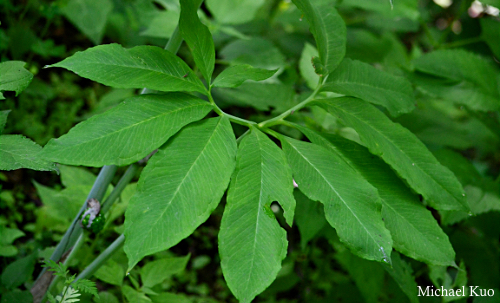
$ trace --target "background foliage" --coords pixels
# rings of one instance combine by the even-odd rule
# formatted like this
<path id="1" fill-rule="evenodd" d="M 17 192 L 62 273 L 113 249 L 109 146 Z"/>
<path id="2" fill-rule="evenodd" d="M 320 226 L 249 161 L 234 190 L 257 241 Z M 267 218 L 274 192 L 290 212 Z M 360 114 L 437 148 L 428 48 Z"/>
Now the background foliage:
<path id="1" fill-rule="evenodd" d="M 469 285 L 496 289 L 494 298 L 452 298 L 464 302 L 498 302 L 500 298 L 500 151 L 500 72 L 500 22 L 485 5 L 474 12 L 472 0 L 455 0 L 447 8 L 426 0 L 381 1 L 340 0 L 288 1 L 250 1 L 206 0 L 198 11 L 175 0 L 22 0 L 0 0 L 0 157 L 38 153 L 50 139 L 69 133 L 65 139 L 53 140 L 43 150 L 46 158 L 28 157 L 11 161 L 23 165 L 1 167 L 0 218 L 1 302 L 33 302 L 29 292 L 41 270 L 41 260 L 48 260 L 95 183 L 99 165 L 124 165 L 140 160 L 167 141 L 143 170 L 141 166 L 108 213 L 104 232 L 85 236 L 81 248 L 65 262 L 72 274 L 79 274 L 122 233 L 137 239 L 149 232 L 149 250 L 133 255 L 145 242 L 129 242 L 92 275 L 100 295 L 81 294 L 82 302 L 228 302 L 245 301 L 268 302 L 439 302 L 442 298 L 417 296 L 417 285 L 453 288 Z M 243 135 L 248 127 L 210 112 L 211 105 L 194 96 L 177 93 L 167 94 L 169 102 L 155 95 L 136 96 L 142 87 L 166 91 L 192 91 L 203 97 L 214 74 L 211 93 L 221 110 L 244 119 L 261 122 L 285 112 L 317 92 L 320 99 L 345 95 L 351 97 L 320 100 L 307 109 L 289 112 L 287 121 L 272 126 L 271 137 L 255 127 L 234 146 L 223 144 Z M 181 220 L 147 226 L 154 218 L 137 215 L 155 201 L 149 194 L 158 195 L 180 208 L 163 210 L 170 218 L 180 214 L 187 196 L 197 203 Z M 111 58 L 137 66 L 152 65 L 163 78 L 137 74 L 137 80 L 117 79 L 99 65 L 107 51 Z M 173 36 L 180 16 L 180 32 L 185 40 L 176 57 L 159 49 Z M 177 237 L 155 244 L 157 230 L 178 230 Z M 114 154 L 102 153 L 125 136 L 134 139 Z M 261 181 L 263 198 L 252 209 L 252 189 Z M 193 166 L 186 176 L 204 183 L 183 183 L 182 167 Z M 108 198 L 125 169 L 121 167 L 105 194 Z M 95 145 L 96 133 L 103 131 L 121 130 L 115 137 L 103 135 Z M 320 76 L 330 73 L 320 92 L 315 91 Z M 251 233 L 256 224 L 267 227 L 268 234 Z M 15 86 L 4 76 L 17 69 Z M 248 272 L 248 260 L 265 265 Z M 340 204 L 331 193 L 332 188 L 347 200 Z M 233 260 L 236 248 L 250 257 Z M 260 160 L 269 171 L 261 171 L 251 163 Z M 53 291 L 54 296 L 62 290 L 65 282 L 60 280 Z M 146 120 L 138 129 L 128 131 L 127 126 Z M 74 153 L 75 142 L 85 147 L 85 152 Z M 301 189 L 291 191 L 291 174 Z M 161 61 L 176 62 L 173 68 L 156 64 Z M 154 127 L 158 133 L 137 136 Z M 181 196 L 167 196 L 177 187 Z M 483 2 L 500 8 L 497 0 Z M 14 145 L 16 153 L 3 153 Z M 55 166 L 46 159 L 67 164 Z M 370 203 L 378 194 L 381 203 Z M 177 81 L 166 89 L 165 81 Z M 343 215 L 332 217 L 332 209 Z M 269 244 L 270 237 L 280 240 Z"/>

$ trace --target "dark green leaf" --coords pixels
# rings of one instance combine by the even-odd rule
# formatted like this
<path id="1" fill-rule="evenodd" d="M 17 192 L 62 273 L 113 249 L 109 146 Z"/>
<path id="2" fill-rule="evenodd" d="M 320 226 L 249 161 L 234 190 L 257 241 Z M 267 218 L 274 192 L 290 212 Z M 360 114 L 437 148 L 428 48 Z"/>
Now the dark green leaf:
<path id="1" fill-rule="evenodd" d="M 255 68 L 247 64 L 231 66 L 222 71 L 217 77 L 212 84 L 212 86 L 219 87 L 229 87 L 231 88 L 239 86 L 247 80 L 260 81 L 267 79 L 275 74 L 278 70 L 270 70 Z"/>
<path id="2" fill-rule="evenodd" d="M 348 273 L 365 299 L 366 303 L 378 303 L 378 298 L 381 294 L 383 290 L 384 280 L 384 276 L 385 274 L 383 268 L 376 262 L 365 260 L 358 257 L 349 252 L 344 246 L 339 243 L 332 243 L 335 249 L 338 253 L 335 254 L 335 258 Z"/>
<path id="3" fill-rule="evenodd" d="M 497 58 L 500 58 L 500 21 L 493 18 L 480 18 L 481 29 L 482 31 L 482 36 L 484 40 L 488 45 L 493 53 Z M 500 0 L 499 3 L 500 5 Z"/>
<path id="4" fill-rule="evenodd" d="M 324 210 L 327 220 L 336 230 L 341 240 L 356 254 L 364 258 L 371 260 L 390 262 L 390 255 L 392 248 L 392 239 L 382 220 L 380 199 L 375 188 L 367 182 L 341 158 L 324 147 L 288 138 L 281 138 L 283 148 L 293 172 L 294 177 L 300 191 L 313 200 L 322 202 L 325 206 Z"/>
<path id="5" fill-rule="evenodd" d="M 276 46 L 271 42 L 262 38 L 253 38 L 246 40 L 236 40 L 230 43 L 220 50 L 219 55 L 224 59 L 235 65 L 248 64 L 256 68 L 261 68 L 271 70 L 284 67 L 286 63 L 284 56 Z"/>
<path id="6" fill-rule="evenodd" d="M 302 249 L 304 250 L 308 242 L 325 226 L 326 222 L 323 206 L 320 202 L 313 201 L 308 198 L 297 189 L 294 193 L 296 204 L 296 208 L 294 221 L 299 229 Z"/>
<path id="7" fill-rule="evenodd" d="M 415 78 L 417 85 L 430 93 L 442 98 L 446 98 L 460 104 L 465 105 L 475 110 L 488 111 L 500 110 L 500 93 L 498 89 L 498 70 L 489 62 L 477 55 L 466 51 L 457 49 L 458 50 L 440 50 L 428 53 L 414 60 L 414 66 L 416 70 L 442 78 L 433 79 L 428 77 L 424 78 Z M 443 81 L 443 78 L 448 81 Z"/>
<path id="8" fill-rule="evenodd" d="M 49 67 L 61 67 L 72 71 L 81 76 L 106 85 L 118 88 L 148 88 L 161 91 L 196 91 L 202 93 L 206 93 L 206 89 L 203 84 L 196 76 L 192 70 L 179 58 L 170 52 L 154 46 L 137 46 L 130 49 L 126 49 L 117 44 L 108 44 L 90 48 L 82 52 L 78 52 L 58 63 L 48 66 Z"/>
<path id="9" fill-rule="evenodd" d="M 29 139 L 21 135 L 0 135 L 0 170 L 13 170 L 21 168 L 27 168 L 35 170 L 46 171 L 57 170 L 54 163 L 45 160 L 40 157 L 41 147 Z"/>
<path id="10" fill-rule="evenodd" d="M 125 277 L 125 271 L 122 266 L 115 261 L 111 259 L 109 260 L 103 265 L 94 273 L 94 277 L 100 280 L 113 285 L 121 286 L 123 282 L 123 278 Z"/>
<path id="11" fill-rule="evenodd" d="M 160 11 L 156 14 L 154 16 L 149 24 L 147 28 L 140 33 L 141 36 L 146 36 L 158 38 L 162 38 L 166 39 L 171 37 L 178 23 L 179 17 L 179 11 L 169 10 L 165 11 Z"/>
<path id="12" fill-rule="evenodd" d="M 24 68 L 25 62 L 19 61 L 9 61 L 0 63 L 0 100 L 5 99 L 1 91 L 14 91 L 16 94 L 16 96 L 26 88 L 30 83 L 33 78 L 33 74 Z"/>
<path id="13" fill-rule="evenodd" d="M 202 223 L 206 220 L 218 204 L 228 184 L 235 165 L 236 143 L 228 118 L 213 118 L 186 127 L 179 134 L 173 138 L 152 157 L 141 174 L 136 193 L 129 203 L 126 213 L 125 228 L 126 241 L 124 249 L 129 259 L 129 268 L 131 268 L 145 256 L 171 247 L 189 235 Z"/>
<path id="14" fill-rule="evenodd" d="M 25 290 L 27 291 L 13 291 L 2 294 L 2 298 L 0 302 L 3 303 L 33 303 L 33 297 L 29 290 Z"/>
<path id="15" fill-rule="evenodd" d="M 213 108 L 210 104 L 188 94 L 172 93 L 163 95 L 143 95 L 130 98 L 105 113 L 94 116 L 72 128 L 69 133 L 58 138 L 50 140 L 43 150 L 42 156 L 57 162 L 72 165 L 99 166 L 108 165 L 126 165 L 140 160 L 159 147 L 171 136 L 184 126 L 205 116 Z"/>
<path id="16" fill-rule="evenodd" d="M 233 293 L 241 302 L 250 302 L 273 282 L 281 266 L 281 261 L 285 258 L 287 251 L 286 233 L 279 225 L 270 206 L 273 201 L 278 201 L 284 210 L 284 216 L 288 224 L 292 225 L 295 202 L 292 194 L 293 188 L 292 174 L 282 150 L 265 135 L 256 129 L 252 129 L 250 134 L 244 137 L 238 148 L 237 165 L 229 188 L 226 207 L 223 216 L 219 236 L 219 251 L 221 259 L 221 265 L 226 282 Z"/>
<path id="17" fill-rule="evenodd" d="M 401 0 L 397 1 L 385 0 L 373 0 L 369 1 L 359 0 L 343 0 L 342 5 L 355 7 L 370 11 L 376 12 L 387 17 L 389 17 L 401 19 L 402 17 L 411 19 L 412 20 L 417 20 L 420 15 L 418 8 L 418 0 Z"/>
<path id="18" fill-rule="evenodd" d="M 256 14 L 258 9 L 264 4 L 265 0 L 207 0 L 207 6 L 210 11 L 218 22 L 226 24 L 240 24 L 245 23 L 252 20 Z"/>
<path id="19" fill-rule="evenodd" d="M 402 291 L 406 294 L 412 303 L 419 302 L 417 295 L 417 284 L 413 275 L 413 270 L 409 264 L 403 260 L 397 252 L 393 252 L 392 257 L 392 267 L 388 266 L 384 264 L 383 266 L 385 270 L 389 273 L 394 280 L 400 287 Z"/>
<path id="20" fill-rule="evenodd" d="M 381 105 L 388 109 L 388 110 L 393 117 L 403 113 L 407 113 L 413 110 L 415 106 L 415 102 L 413 94 L 413 90 L 409 81 L 404 78 L 391 75 L 383 71 L 377 69 L 366 63 L 359 61 L 349 59 L 345 59 L 334 72 L 330 74 L 326 82 L 323 87 L 323 90 L 335 92 L 349 96 L 353 96 L 375 104 Z"/>
<path id="21" fill-rule="evenodd" d="M 181 8 L 181 12 L 179 22 L 179 29 L 183 37 L 190 49 L 197 67 L 198 67 L 208 84 L 211 82 L 211 77 L 214 69 L 215 61 L 215 48 L 211 33 L 206 26 L 202 24 L 198 17 L 197 11 L 201 1 L 199 0 L 180 0 Z"/>
<path id="22" fill-rule="evenodd" d="M 434 208 L 442 210 L 468 210 L 468 206 L 463 188 L 451 171 L 440 164 L 422 142 L 417 139 L 410 131 L 391 121 L 381 112 L 371 105 L 361 100 L 347 97 L 330 99 L 313 103 L 321 106 L 331 113 L 340 118 L 349 126 L 355 129 L 372 154 L 378 155 L 394 169 L 408 182 L 411 187 L 421 194 Z"/>
<path id="23" fill-rule="evenodd" d="M 154 286 L 163 282 L 167 278 L 173 275 L 181 272 L 185 269 L 190 258 L 190 254 L 184 257 L 166 258 L 150 262 L 148 262 L 145 266 L 141 268 L 141 279 L 143 286 L 152 288 Z"/>
<path id="24" fill-rule="evenodd" d="M 8 289 L 12 289 L 17 287 L 21 285 L 30 279 L 34 270 L 36 259 L 36 254 L 32 254 L 20 259 L 19 259 L 8 265 L 2 270 L 1 279 L 2 284 Z"/>
<path id="25" fill-rule="evenodd" d="M 138 291 L 128 285 L 123 285 L 122 290 L 123 294 L 127 300 L 128 302 L 141 303 L 150 303 L 151 299 L 150 298 L 146 296 L 146 294 L 140 291 Z"/>
<path id="26" fill-rule="evenodd" d="M 3 110 L 5 111 L 0 111 L 0 135 L 1 135 L 3 131 L 6 124 L 8 115 L 10 112 L 10 110 Z"/>
<path id="27" fill-rule="evenodd" d="M 109 0 L 69 0 L 66 6 L 62 8 L 63 14 L 96 45 L 101 43 L 105 28 L 108 15 L 113 10 L 113 3 Z"/>
<path id="28" fill-rule="evenodd" d="M 344 57 L 346 49 L 346 27 L 342 18 L 332 4 L 320 6 L 315 6 L 308 0 L 293 0 L 294 3 L 303 13 L 310 26 L 310 30 L 314 37 L 315 38 L 321 62 L 326 69 L 326 73 L 330 73 L 334 71 L 340 63 Z"/>

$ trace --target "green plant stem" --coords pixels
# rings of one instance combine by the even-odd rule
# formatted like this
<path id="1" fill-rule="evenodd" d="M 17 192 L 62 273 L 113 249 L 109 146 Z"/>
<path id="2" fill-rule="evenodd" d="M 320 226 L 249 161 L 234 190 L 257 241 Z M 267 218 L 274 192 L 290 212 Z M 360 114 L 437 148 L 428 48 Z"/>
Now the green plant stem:
<path id="1" fill-rule="evenodd" d="M 239 144 L 239 143 L 244 137 L 250 133 L 250 129 L 248 130 L 236 139 L 237 144 Z"/>
<path id="2" fill-rule="evenodd" d="M 482 36 L 478 36 L 476 37 L 470 38 L 448 43 L 441 46 L 442 49 L 458 47 L 470 44 L 481 42 L 484 40 Z"/>
<path id="3" fill-rule="evenodd" d="M 262 129 L 270 127 L 274 125 L 279 124 L 287 117 L 297 111 L 301 109 L 314 99 L 321 89 L 322 87 L 323 78 L 321 76 L 319 83 L 316 88 L 310 96 L 306 99 L 288 110 L 284 112 L 278 116 L 260 123 L 259 122 L 258 127 Z"/>
<path id="4" fill-rule="evenodd" d="M 68 229 L 61 240 L 58 244 L 50 259 L 55 262 L 59 261 L 64 253 L 76 242 L 78 238 L 82 233 L 82 227 L 78 223 L 79 219 L 82 214 L 87 208 L 87 201 L 92 198 L 94 198 L 98 200 L 102 200 L 108 186 L 113 178 L 116 171 L 117 167 L 113 165 L 109 166 L 104 166 L 101 170 L 86 200 L 83 204 L 81 208 Z M 37 279 L 38 280 L 45 272 L 48 268 L 44 268 L 41 272 Z"/>
<path id="5" fill-rule="evenodd" d="M 121 248 L 126 237 L 122 234 L 110 245 L 90 264 L 78 275 L 74 281 L 75 282 L 82 279 L 90 278 L 109 258 Z"/>
<path id="6" fill-rule="evenodd" d="M 249 127 L 252 125 L 256 125 L 257 123 L 255 122 L 240 118 L 226 113 L 219 108 L 215 102 L 212 96 L 211 92 L 211 88 L 210 86 L 208 93 L 208 97 L 210 104 L 214 107 L 214 111 L 220 116 L 224 116 L 228 117 L 230 121 L 241 125 Z"/>
<path id="7" fill-rule="evenodd" d="M 126 171 L 116 185 L 111 193 L 107 198 L 101 205 L 101 211 L 103 214 L 107 213 L 110 208 L 120 195 L 123 190 L 131 181 L 135 175 L 139 168 L 138 164 L 134 163 L 129 166 Z"/>

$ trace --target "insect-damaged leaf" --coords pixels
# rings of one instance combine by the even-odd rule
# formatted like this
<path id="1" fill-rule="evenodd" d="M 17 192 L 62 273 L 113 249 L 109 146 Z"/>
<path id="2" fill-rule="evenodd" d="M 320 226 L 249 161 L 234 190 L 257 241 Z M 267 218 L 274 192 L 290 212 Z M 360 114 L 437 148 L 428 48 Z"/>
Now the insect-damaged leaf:
<path id="1" fill-rule="evenodd" d="M 332 4 L 320 6 L 313 5 L 309 0 L 293 0 L 293 2 L 303 13 L 310 26 L 310 30 L 316 41 L 317 46 L 322 65 L 324 66 L 323 71 L 325 75 L 334 71 L 337 67 L 344 57 L 346 49 L 346 28 L 345 23 Z"/>
<path id="2" fill-rule="evenodd" d="M 33 78 L 33 74 L 24 68 L 25 62 L 19 61 L 9 61 L 0 63 L 0 100 L 5 99 L 1 91 L 14 91 L 16 94 L 16 96 L 26 88 L 30 83 Z"/>
<path id="3" fill-rule="evenodd" d="M 124 248 L 129 260 L 129 270 L 145 256 L 170 248 L 189 235 L 201 224 L 205 221 L 218 204 L 228 184 L 235 165 L 236 141 L 229 120 L 223 117 L 209 119 L 190 125 L 184 129 L 157 152 L 149 161 L 140 178 L 136 193 L 130 201 L 126 212 L 125 223 L 125 233 L 126 239 Z"/>
<path id="4" fill-rule="evenodd" d="M 237 158 L 237 165 L 229 188 L 226 207 L 223 216 L 219 236 L 219 250 L 221 258 L 221 264 L 225 279 L 234 295 L 242 302 L 249 302 L 272 283 L 281 267 L 281 261 L 285 258 L 287 246 L 286 234 L 277 221 L 270 207 L 273 201 L 279 202 L 284 211 L 284 216 L 289 224 L 292 225 L 295 202 L 292 194 L 293 186 L 291 171 L 286 162 L 286 158 L 280 148 L 265 135 L 256 129 L 252 129 L 250 134 L 244 137 L 239 146 Z"/>

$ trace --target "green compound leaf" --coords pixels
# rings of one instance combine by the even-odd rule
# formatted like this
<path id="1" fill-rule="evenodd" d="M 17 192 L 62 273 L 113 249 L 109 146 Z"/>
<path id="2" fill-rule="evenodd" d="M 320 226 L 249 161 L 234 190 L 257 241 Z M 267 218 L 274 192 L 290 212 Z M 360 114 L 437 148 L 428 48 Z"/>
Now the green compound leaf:
<path id="1" fill-rule="evenodd" d="M 129 270 L 145 256 L 170 248 L 189 235 L 201 224 L 205 221 L 218 204 L 228 184 L 235 165 L 236 141 L 228 118 L 211 118 L 186 127 L 155 154 L 149 161 L 140 178 L 136 193 L 130 201 L 126 212 L 125 227 L 125 233 L 126 239 L 124 248 L 129 260 Z"/>
<path id="2" fill-rule="evenodd" d="M 143 95 L 130 98 L 105 113 L 94 116 L 72 128 L 68 133 L 57 139 L 51 139 L 42 151 L 42 156 L 57 162 L 70 165 L 79 165 L 99 167 L 105 165 L 126 165 L 140 160 L 159 147 L 184 126 L 202 118 L 212 109 L 211 105 L 204 101 L 191 95 L 180 93 L 171 93 L 163 95 Z"/>
<path id="3" fill-rule="evenodd" d="M 332 114 L 342 119 L 345 124 L 355 129 L 363 143 L 367 146 L 371 153 L 379 156 L 393 168 L 402 177 L 408 182 L 411 187 L 424 196 L 431 206 L 440 210 L 465 210 L 469 209 L 462 186 L 450 170 L 440 164 L 423 143 L 416 138 L 410 131 L 398 124 L 393 122 L 385 115 L 370 104 L 358 99 L 344 97 L 340 98 L 328 99 L 311 103 L 311 105 L 319 105 Z"/>
<path id="4" fill-rule="evenodd" d="M 335 228 L 342 242 L 348 246 L 352 252 L 366 259 L 379 261 L 390 262 L 390 255 L 392 248 L 392 239 L 382 220 L 380 200 L 376 189 L 367 182 L 341 158 L 324 147 L 309 143 L 283 137 L 281 140 L 283 148 L 293 172 L 294 178 L 300 191 L 312 200 L 323 202 L 327 221 Z"/>
<path id="5" fill-rule="evenodd" d="M 410 112 L 414 109 L 415 100 L 413 94 L 413 90 L 410 82 L 404 78 L 391 75 L 368 64 L 360 61 L 348 59 L 344 59 L 334 73 L 330 74 L 322 90 L 335 92 L 349 96 L 353 96 L 375 104 L 381 105 L 388 109 L 392 116 L 397 116 L 401 114 Z"/>
<path id="6" fill-rule="evenodd" d="M 324 134 L 320 135 L 305 127 L 298 127 L 308 138 L 313 143 L 326 147 L 341 157 L 365 179 L 377 189 L 382 203 L 382 215 L 386 227 L 391 233 L 394 248 L 406 255 L 417 260 L 436 265 L 446 265 L 450 266 L 454 264 L 455 253 L 447 236 L 440 227 L 430 211 L 425 208 L 420 202 L 417 195 L 413 194 L 409 188 L 400 180 L 387 164 L 377 157 L 373 155 L 364 147 L 341 137 Z"/>
<path id="7" fill-rule="evenodd" d="M 0 63 L 0 100 L 5 99 L 1 91 L 14 91 L 16 94 L 16 96 L 26 88 L 27 88 L 33 78 L 33 74 L 24 68 L 25 62 L 19 61 L 9 61 Z"/>
<path id="8" fill-rule="evenodd" d="M 42 171 L 58 171 L 54 163 L 47 161 L 40 157 L 40 153 L 42 150 L 41 146 L 40 146 L 31 140 L 21 135 L 0 135 L 0 170 L 13 170 L 21 168 L 27 168 Z"/>
<path id="9" fill-rule="evenodd" d="M 465 105 L 474 110 L 483 111 L 493 111 L 500 110 L 500 92 L 498 89 L 498 77 L 499 71 L 489 62 L 483 58 L 475 54 L 462 50 L 439 50 L 424 55 L 413 61 L 415 69 L 421 72 L 442 78 L 432 79 L 428 77 L 424 79 L 417 79 L 417 86 L 421 87 L 424 91 L 436 96 L 447 99 L 460 104 Z"/>
<path id="10" fill-rule="evenodd" d="M 181 10 L 179 24 L 179 29 L 183 37 L 190 49 L 197 67 L 199 68 L 207 83 L 211 83 L 211 77 L 214 69 L 215 61 L 215 48 L 211 33 L 206 26 L 202 24 L 198 17 L 197 11 L 201 0 L 180 0 Z"/>
<path id="11" fill-rule="evenodd" d="M 165 91 L 195 91 L 206 94 L 206 89 L 203 84 L 185 62 L 170 52 L 161 48 L 152 46 L 137 46 L 130 49 L 126 49 L 117 44 L 108 44 L 90 48 L 82 52 L 78 52 L 60 62 L 46 67 L 61 67 L 72 71 L 81 76 L 106 85 L 118 88 L 142 88 L 146 87 L 154 90 Z"/>
<path id="12" fill-rule="evenodd" d="M 302 11 L 310 26 L 310 30 L 316 41 L 317 46 L 320 58 L 325 70 L 325 75 L 334 71 L 340 63 L 344 57 L 346 49 L 346 28 L 345 23 L 332 4 L 320 6 L 313 5 L 309 0 L 293 0 L 293 3 Z"/>
<path id="13" fill-rule="evenodd" d="M 281 261 L 285 258 L 287 251 L 286 232 L 279 225 L 270 207 L 272 201 L 278 201 L 284 210 L 287 222 L 292 225 L 295 202 L 292 192 L 293 188 L 292 174 L 282 150 L 266 136 L 258 130 L 253 128 L 250 134 L 244 137 L 238 148 L 237 165 L 229 188 L 226 207 L 223 216 L 219 236 L 219 250 L 221 258 L 221 265 L 226 282 L 234 295 L 242 302 L 250 302 L 273 282 L 281 266 Z"/>
<path id="14" fill-rule="evenodd" d="M 247 80 L 260 81 L 267 79 L 275 74 L 278 70 L 269 70 L 265 69 L 255 68 L 247 64 L 231 66 L 222 71 L 213 82 L 212 86 L 219 87 L 226 87 L 233 88 L 239 86 Z"/>
<path id="15" fill-rule="evenodd" d="M 113 7 L 112 1 L 108 0 L 69 0 L 66 6 L 62 8 L 63 14 L 84 34 L 96 45 L 100 44 L 105 30 L 107 18 Z"/>

